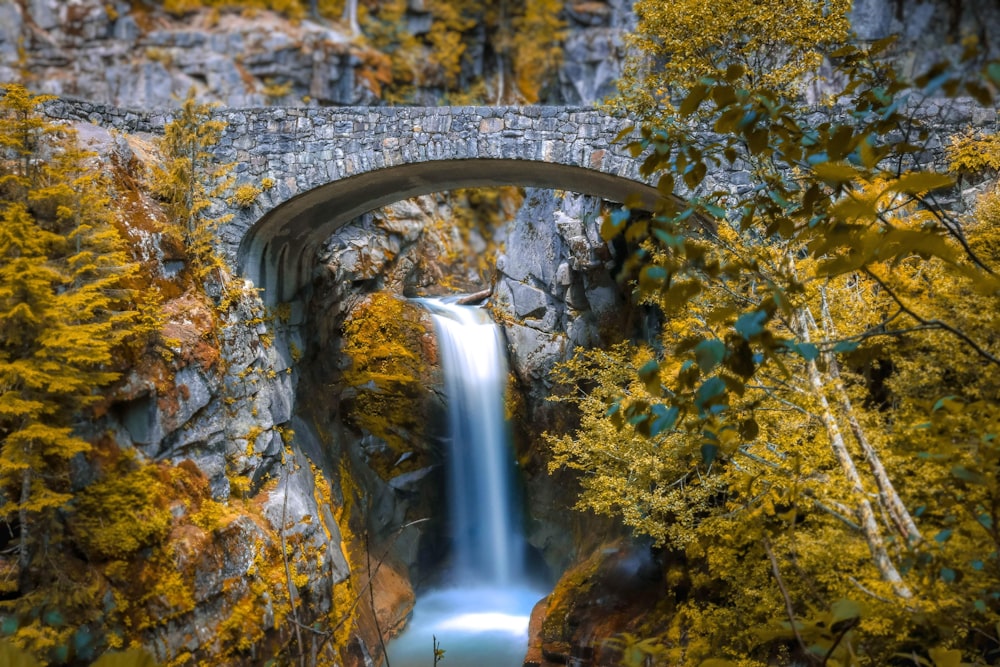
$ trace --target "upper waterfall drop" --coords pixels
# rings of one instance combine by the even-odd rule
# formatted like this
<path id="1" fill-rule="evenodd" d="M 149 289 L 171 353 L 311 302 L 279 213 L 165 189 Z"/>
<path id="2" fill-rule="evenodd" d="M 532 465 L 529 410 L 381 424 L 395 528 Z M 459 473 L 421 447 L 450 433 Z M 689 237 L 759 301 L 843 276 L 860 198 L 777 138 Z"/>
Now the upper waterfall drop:
<path id="1" fill-rule="evenodd" d="M 449 441 L 446 464 L 453 564 L 435 589 L 419 595 L 411 619 L 403 633 L 388 645 L 388 656 L 393 667 L 426 667 L 430 648 L 438 641 L 447 653 L 448 664 L 484 667 L 516 667 L 522 664 L 527 647 L 529 615 L 536 602 L 547 594 L 529 581 L 525 564 L 525 542 L 521 530 L 519 495 L 515 492 L 516 472 L 504 408 L 507 380 L 506 345 L 500 329 L 482 308 L 458 305 L 439 299 L 419 299 L 433 316 L 448 405 Z"/>
<path id="2" fill-rule="evenodd" d="M 448 487 L 455 580 L 458 584 L 505 585 L 519 582 L 524 576 L 523 557 L 524 545 L 518 518 L 520 511 L 513 492 L 513 461 L 504 408 L 507 372 L 505 343 L 500 329 L 483 309 L 452 304 L 439 300 L 426 299 L 421 302 L 431 311 L 436 331 L 448 402 L 449 432 Z"/>

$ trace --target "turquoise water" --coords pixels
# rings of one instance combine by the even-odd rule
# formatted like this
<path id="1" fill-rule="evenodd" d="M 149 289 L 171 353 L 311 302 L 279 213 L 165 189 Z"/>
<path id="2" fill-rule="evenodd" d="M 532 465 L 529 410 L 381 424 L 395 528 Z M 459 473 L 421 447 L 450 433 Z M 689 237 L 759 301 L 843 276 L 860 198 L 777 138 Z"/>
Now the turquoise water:
<path id="1" fill-rule="evenodd" d="M 418 599 L 411 619 L 404 633 L 390 643 L 388 649 L 390 667 L 433 667 L 433 637 L 445 653 L 438 667 L 520 667 L 526 652 L 529 616 L 534 604 L 547 594 L 543 591 L 514 586 L 501 588 L 467 588 L 431 591 Z"/>

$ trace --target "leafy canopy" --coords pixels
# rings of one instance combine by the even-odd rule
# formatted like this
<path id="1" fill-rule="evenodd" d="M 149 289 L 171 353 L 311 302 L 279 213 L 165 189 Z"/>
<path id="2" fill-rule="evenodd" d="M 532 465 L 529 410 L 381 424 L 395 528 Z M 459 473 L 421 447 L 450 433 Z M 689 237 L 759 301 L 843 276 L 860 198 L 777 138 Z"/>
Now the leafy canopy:
<path id="1" fill-rule="evenodd" d="M 942 63 L 909 82 L 876 61 L 888 41 L 863 50 L 845 46 L 837 51 L 847 113 L 816 124 L 779 87 L 757 87 L 746 66 L 734 62 L 688 84 L 674 111 L 642 128 L 630 148 L 665 196 L 650 217 L 619 210 L 606 218 L 601 231 L 608 241 L 620 235 L 631 250 L 622 279 L 637 302 L 655 307 L 664 318 L 657 340 L 580 353 L 558 372 L 582 418 L 574 433 L 549 435 L 554 467 L 582 470 L 580 506 L 621 517 L 626 524 L 666 546 L 687 567 L 665 588 L 673 613 L 650 623 L 666 651 L 666 664 L 765 664 L 797 658 L 811 664 L 888 664 L 898 653 L 915 654 L 919 664 L 995 663 L 1000 615 L 1000 534 L 997 530 L 1000 403 L 995 371 L 1000 364 L 1000 286 L 997 217 L 983 207 L 997 190 L 990 181 L 973 216 L 959 216 L 934 196 L 954 186 L 957 178 L 922 161 L 937 129 L 919 107 L 925 97 L 967 95 L 989 105 L 1000 82 L 1000 64 L 980 63 L 973 49 L 956 70 Z M 714 189 L 705 181 L 710 168 L 739 169 L 751 182 L 739 191 Z M 958 140 L 952 159 L 975 152 Z M 695 118 L 715 131 L 702 133 Z"/>
<path id="2" fill-rule="evenodd" d="M 2 560 L 4 593 L 10 597 L 1 604 L 9 610 L 36 610 L 40 604 L 75 608 L 87 591 L 61 573 L 53 558 L 63 536 L 58 514 L 72 498 L 69 462 L 92 447 L 80 432 L 89 408 L 100 400 L 99 390 L 119 377 L 115 353 L 132 333 L 137 314 L 123 283 L 135 272 L 115 225 L 106 182 L 91 162 L 95 156 L 78 149 L 73 131 L 46 119 L 39 110 L 48 97 L 32 94 L 18 85 L 5 85 L 0 98 L 0 516 L 15 537 L 17 561 Z M 40 653 L 57 644 L 65 630 L 38 624 L 23 633 L 21 640 Z"/>
<path id="3" fill-rule="evenodd" d="M 742 68 L 737 83 L 746 90 L 764 90 L 782 93 L 793 92 L 819 67 L 825 54 L 846 41 L 850 29 L 848 16 L 851 6 L 850 0 L 722 0 L 708 4 L 697 0 L 639 0 L 634 5 L 639 22 L 629 41 L 631 52 L 619 85 L 620 93 L 616 102 L 627 114 L 657 114 L 657 109 L 672 107 L 674 100 L 699 83 L 703 77 L 721 77 L 732 64 Z"/>

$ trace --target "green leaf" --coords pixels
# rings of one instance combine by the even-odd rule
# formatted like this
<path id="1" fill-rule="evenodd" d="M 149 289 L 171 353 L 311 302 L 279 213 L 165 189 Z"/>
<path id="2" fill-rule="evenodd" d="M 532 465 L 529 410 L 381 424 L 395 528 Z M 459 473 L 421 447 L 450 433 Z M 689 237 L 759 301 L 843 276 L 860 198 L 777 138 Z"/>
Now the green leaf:
<path id="1" fill-rule="evenodd" d="M 983 485 L 987 483 L 987 478 L 980 473 L 960 465 L 957 465 L 952 468 L 951 472 L 953 476 L 964 481 L 972 484 Z"/>
<path id="2" fill-rule="evenodd" d="M 676 406 L 667 407 L 661 404 L 656 404 L 651 409 L 654 418 L 650 428 L 650 435 L 654 437 L 665 431 L 673 429 L 679 415 L 679 408 Z"/>
<path id="3" fill-rule="evenodd" d="M 737 319 L 734 325 L 734 328 L 738 334 L 746 340 L 750 339 L 761 334 L 768 317 L 765 311 L 761 310 L 741 314 Z"/>
<path id="4" fill-rule="evenodd" d="M 932 408 L 932 412 L 937 412 L 943 409 L 950 413 L 954 414 L 962 411 L 964 404 L 953 395 L 942 397 L 942 398 L 935 402 Z"/>
<path id="5" fill-rule="evenodd" d="M 630 216 L 629 209 L 619 208 L 610 212 L 610 214 L 604 217 L 601 227 L 601 235 L 604 241 L 609 241 L 622 232 Z"/>
<path id="6" fill-rule="evenodd" d="M 8 642 L 4 640 L 0 640 L 0 665 L 7 667 L 38 667 L 38 663 L 31 655 Z"/>
<path id="7" fill-rule="evenodd" d="M 858 349 L 860 343 L 856 341 L 841 341 L 834 345 L 832 351 L 837 354 L 844 353 L 849 353 Z"/>
<path id="8" fill-rule="evenodd" d="M 718 446 L 711 443 L 705 443 L 701 445 L 700 451 L 702 458 L 704 464 L 709 465 L 715 460 L 718 452 Z"/>
<path id="9" fill-rule="evenodd" d="M 843 598 L 836 601 L 831 607 L 831 625 L 845 621 L 860 618 L 862 614 L 862 606 L 857 602 L 848 598 Z"/>
<path id="10" fill-rule="evenodd" d="M 637 371 L 640 378 L 645 384 L 647 391 L 654 394 L 659 394 L 660 385 L 659 370 L 659 363 L 654 359 L 646 363 Z"/>
<path id="11" fill-rule="evenodd" d="M 825 182 L 831 185 L 839 185 L 857 180 L 861 177 L 861 173 L 851 165 L 843 163 L 823 162 L 813 166 L 813 170 L 816 176 Z"/>
<path id="12" fill-rule="evenodd" d="M 648 294 L 661 290 L 667 281 L 668 277 L 668 273 L 662 266 L 645 266 L 640 272 L 639 285 L 641 292 Z"/>
<path id="13" fill-rule="evenodd" d="M 663 196 L 668 197 L 673 194 L 675 183 L 674 178 L 672 174 L 667 173 L 660 176 L 657 182 L 657 189 Z"/>
<path id="14" fill-rule="evenodd" d="M 702 284 L 697 280 L 693 279 L 691 280 L 676 282 L 668 289 L 664 297 L 665 307 L 668 315 L 680 311 L 694 297 L 700 293 L 703 289 Z"/>
<path id="15" fill-rule="evenodd" d="M 987 87 L 981 85 L 974 81 L 967 81 L 965 84 L 965 89 L 981 106 L 986 107 L 992 106 L 993 100 L 993 96 Z"/>
<path id="16" fill-rule="evenodd" d="M 809 343 L 800 343 L 792 346 L 793 350 L 806 361 L 814 361 L 819 355 L 819 349 L 815 344 Z"/>
<path id="17" fill-rule="evenodd" d="M 940 570 L 939 575 L 942 581 L 946 583 L 954 583 L 956 579 L 956 574 L 955 570 L 943 566 Z"/>
<path id="18" fill-rule="evenodd" d="M 746 68 L 742 65 L 738 63 L 731 63 L 727 68 L 724 78 L 728 83 L 735 83 L 746 73 Z"/>
<path id="19" fill-rule="evenodd" d="M 722 341 L 715 339 L 709 339 L 702 341 L 695 346 L 694 351 L 697 363 L 702 372 L 706 374 L 710 372 L 718 366 L 725 359 L 726 347 Z"/>
<path id="20" fill-rule="evenodd" d="M 853 131 L 851 127 L 846 125 L 840 125 L 833 133 L 827 145 L 827 151 L 831 159 L 836 160 L 842 159 L 848 152 L 850 147 L 850 143 L 853 138 Z"/>
<path id="21" fill-rule="evenodd" d="M 709 86 L 699 83 L 691 88 L 682 103 L 679 109 L 680 116 L 688 116 L 696 111 L 709 92 Z"/>
<path id="22" fill-rule="evenodd" d="M 737 102 L 737 98 L 735 88 L 730 85 L 717 85 L 711 90 L 712 98 L 719 110 L 723 109 Z"/>
<path id="23" fill-rule="evenodd" d="M 768 130 L 764 128 L 761 128 L 749 131 L 745 134 L 748 146 L 752 154 L 757 155 L 763 152 L 768 147 L 769 134 Z"/>
<path id="24" fill-rule="evenodd" d="M 859 199 L 850 194 L 838 200 L 831 208 L 830 213 L 834 218 L 845 221 L 860 220 L 870 220 L 875 219 L 879 214 L 874 202 L 866 199 Z"/>
<path id="25" fill-rule="evenodd" d="M 721 114 L 713 126 L 715 131 L 720 134 L 728 134 L 735 131 L 745 114 L 744 109 L 740 107 L 731 107 Z M 728 161 L 732 162 L 735 158 L 735 154 L 733 158 Z"/>
<path id="26" fill-rule="evenodd" d="M 953 531 L 952 529 L 945 529 L 940 531 L 934 536 L 934 540 L 939 543 L 943 543 L 947 541 L 952 535 Z"/>
<path id="27" fill-rule="evenodd" d="M 1000 62 L 991 62 L 986 68 L 986 75 L 990 78 L 994 85 L 1000 86 Z"/>
<path id="28" fill-rule="evenodd" d="M 754 440 L 759 435 L 760 429 L 759 425 L 753 417 L 740 422 L 739 427 L 739 434 L 742 439 L 747 442 Z"/>
<path id="29" fill-rule="evenodd" d="M 618 143 L 630 135 L 635 129 L 635 125 L 628 125 L 621 130 L 615 137 L 613 140 L 613 143 Z M 635 157 L 635 155 L 632 156 Z"/>
<path id="30" fill-rule="evenodd" d="M 725 396 L 725 382 L 720 378 L 716 376 L 708 379 L 700 385 L 695 394 L 694 401 L 699 410 L 703 412 L 707 411 L 712 405 L 720 403 Z"/>

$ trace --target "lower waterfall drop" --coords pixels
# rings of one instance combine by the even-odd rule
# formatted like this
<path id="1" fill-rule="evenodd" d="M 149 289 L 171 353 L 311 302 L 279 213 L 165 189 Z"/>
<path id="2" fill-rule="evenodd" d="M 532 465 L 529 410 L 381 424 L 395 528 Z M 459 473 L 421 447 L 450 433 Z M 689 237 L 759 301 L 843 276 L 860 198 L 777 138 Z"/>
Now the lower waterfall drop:
<path id="1" fill-rule="evenodd" d="M 527 647 L 529 615 L 534 604 L 546 594 L 529 583 L 524 566 L 524 542 L 520 525 L 520 511 L 513 488 L 513 455 L 504 414 L 504 396 L 507 380 L 506 353 L 500 329 L 482 308 L 450 304 L 438 299 L 421 299 L 422 304 L 432 313 L 445 380 L 449 419 L 447 473 L 452 549 L 451 575 L 439 588 L 420 595 L 405 631 L 387 646 L 390 667 L 427 667 L 433 664 L 434 637 L 439 642 L 446 664 L 458 667 L 520 667 Z"/>

